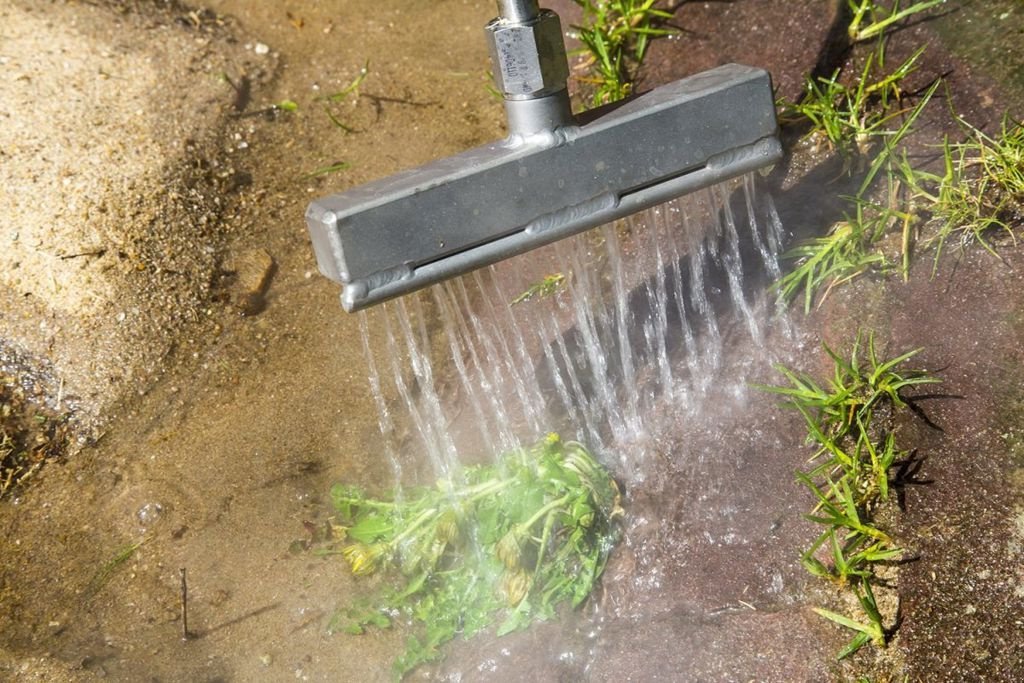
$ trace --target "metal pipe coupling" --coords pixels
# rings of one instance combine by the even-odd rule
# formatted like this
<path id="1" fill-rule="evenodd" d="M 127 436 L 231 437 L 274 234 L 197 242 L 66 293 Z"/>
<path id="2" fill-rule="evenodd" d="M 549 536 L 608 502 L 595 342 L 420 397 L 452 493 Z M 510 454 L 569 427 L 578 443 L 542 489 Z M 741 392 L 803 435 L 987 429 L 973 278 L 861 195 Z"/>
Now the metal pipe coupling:
<path id="1" fill-rule="evenodd" d="M 552 131 L 556 128 L 574 123 L 567 92 L 569 70 L 559 17 L 551 10 L 540 10 L 532 17 L 517 21 L 504 15 L 491 21 L 485 28 L 493 65 L 495 85 L 505 100 L 507 116 L 511 134 L 525 137 Z M 529 16 L 522 13 L 512 16 Z"/>

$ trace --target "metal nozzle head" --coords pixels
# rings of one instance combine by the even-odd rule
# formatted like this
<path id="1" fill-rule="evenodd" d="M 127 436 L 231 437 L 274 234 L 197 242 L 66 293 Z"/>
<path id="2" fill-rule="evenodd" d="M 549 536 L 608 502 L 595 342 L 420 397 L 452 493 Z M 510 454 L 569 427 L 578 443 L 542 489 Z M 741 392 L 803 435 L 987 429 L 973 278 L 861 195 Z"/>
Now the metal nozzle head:
<path id="1" fill-rule="evenodd" d="M 506 141 L 488 145 L 313 202 L 306 215 L 321 272 L 345 285 L 343 304 L 347 311 L 357 310 L 631 214 L 672 198 L 770 164 L 781 156 L 770 77 L 763 71 L 737 65 L 728 65 L 664 86 L 592 113 L 584 124 L 565 128 L 557 135 L 527 137 L 519 145 Z M 548 104 L 544 98 L 505 103 L 528 106 Z"/>
<path id="2" fill-rule="evenodd" d="M 549 10 L 543 10 L 529 21 L 521 22 L 500 18 L 492 20 L 485 28 L 493 64 L 495 85 L 506 99 L 532 99 L 546 96 L 565 89 L 569 72 L 559 17 Z"/>

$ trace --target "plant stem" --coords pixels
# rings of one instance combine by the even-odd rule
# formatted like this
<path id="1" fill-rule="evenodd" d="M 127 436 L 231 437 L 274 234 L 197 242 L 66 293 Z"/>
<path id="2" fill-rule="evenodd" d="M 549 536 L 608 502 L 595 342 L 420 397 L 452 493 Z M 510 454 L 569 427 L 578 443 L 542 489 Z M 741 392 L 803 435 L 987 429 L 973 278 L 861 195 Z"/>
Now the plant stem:
<path id="1" fill-rule="evenodd" d="M 389 545 L 396 548 L 400 542 L 410 535 L 426 522 L 429 518 L 437 513 L 437 508 L 429 508 L 421 512 L 417 518 L 413 520 L 408 527 L 390 541 Z"/>
<path id="2" fill-rule="evenodd" d="M 526 522 L 521 525 L 521 527 L 524 531 L 528 531 L 535 523 L 550 511 L 568 502 L 572 498 L 568 493 L 560 498 L 552 501 L 542 507 Z"/>

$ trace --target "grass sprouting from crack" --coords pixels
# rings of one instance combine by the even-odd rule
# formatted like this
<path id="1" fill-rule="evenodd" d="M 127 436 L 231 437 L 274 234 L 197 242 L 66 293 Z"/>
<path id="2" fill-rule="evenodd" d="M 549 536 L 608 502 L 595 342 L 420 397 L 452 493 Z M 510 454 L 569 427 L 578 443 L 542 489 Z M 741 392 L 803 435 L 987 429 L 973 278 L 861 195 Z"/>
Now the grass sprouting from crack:
<path id="1" fill-rule="evenodd" d="M 595 107 L 622 99 L 631 94 L 635 74 L 643 62 L 651 38 L 675 34 L 675 30 L 658 26 L 673 17 L 671 13 L 655 7 L 656 0 L 573 0 L 583 11 L 584 20 L 582 25 L 572 27 L 584 47 L 580 52 L 588 56 L 580 66 L 586 73 L 577 79 L 590 88 L 590 104 Z"/>
<path id="2" fill-rule="evenodd" d="M 805 313 L 810 311 L 816 300 L 820 304 L 834 288 L 868 272 L 898 272 L 907 280 L 914 250 L 932 250 L 935 270 L 948 244 L 958 244 L 961 248 L 977 243 L 998 257 L 991 238 L 1000 234 L 1016 242 L 1014 228 L 1024 217 L 1024 124 L 1005 117 L 998 134 L 989 135 L 960 120 L 967 133 L 964 142 L 943 141 L 940 147 L 940 172 L 914 167 L 900 146 L 938 86 L 936 81 L 907 115 L 899 129 L 887 133 L 856 194 L 848 199 L 852 210 L 823 237 L 811 239 L 793 248 L 788 255 L 798 264 L 774 285 L 784 299 L 791 300 L 802 294 Z M 883 254 L 879 245 L 894 233 L 899 235 L 897 255 Z"/>
<path id="3" fill-rule="evenodd" d="M 774 285 L 784 300 L 791 300 L 802 294 L 805 313 L 810 311 L 816 299 L 820 304 L 834 288 L 870 271 L 902 270 L 905 275 L 909 268 L 910 234 L 915 217 L 903 207 L 902 193 L 906 190 L 898 172 L 905 157 L 900 156 L 899 145 L 910 132 L 938 86 L 936 81 L 905 115 L 900 126 L 882 135 L 882 145 L 872 160 L 855 195 L 849 199 L 852 210 L 843 221 L 836 223 L 824 237 L 814 238 L 796 246 L 786 255 L 797 262 L 795 267 Z M 897 263 L 878 249 L 878 244 L 894 229 L 899 229 L 903 235 L 901 252 Z M 874 183 L 880 176 L 886 180 L 882 201 L 873 200 Z"/>
<path id="4" fill-rule="evenodd" d="M 553 433 L 533 447 L 505 454 L 497 464 L 468 468 L 460 481 L 443 480 L 435 487 L 404 492 L 393 500 L 375 500 L 357 488 L 337 486 L 331 491 L 344 541 L 340 549 L 357 578 L 387 570 L 396 585 L 379 593 L 370 604 L 338 613 L 330 628 L 360 634 L 368 627 L 385 628 L 398 616 L 419 625 L 393 666 L 397 679 L 421 664 L 441 657 L 440 647 L 460 633 L 465 639 L 496 623 L 498 636 L 528 627 L 534 621 L 552 619 L 563 602 L 576 607 L 587 598 L 602 572 L 618 534 L 615 519 L 622 514 L 617 485 L 607 472 L 579 443 L 562 441 Z"/>
<path id="5" fill-rule="evenodd" d="M 924 51 L 922 47 L 890 73 L 885 68 L 885 44 L 883 40 L 868 57 L 857 79 L 850 86 L 841 81 L 841 70 L 836 70 L 830 78 L 806 79 L 804 95 L 797 101 L 780 100 L 780 116 L 784 122 L 805 120 L 811 125 L 807 136 L 818 136 L 831 148 L 837 150 L 846 162 L 848 172 L 853 168 L 852 159 L 867 155 L 876 142 L 892 134 L 886 127 L 893 121 L 908 112 L 899 106 L 903 95 L 901 85 L 905 78 L 916 70 L 918 61 Z"/>
<path id="6" fill-rule="evenodd" d="M 845 173 L 850 173 L 873 154 L 857 193 L 849 199 L 851 210 L 822 237 L 806 241 L 791 250 L 788 255 L 797 265 L 774 285 L 783 300 L 791 300 L 802 294 L 804 311 L 808 313 L 816 301 L 824 301 L 832 289 L 869 272 L 902 269 L 905 277 L 909 267 L 913 217 L 903 206 L 901 198 L 906 189 L 899 179 L 900 144 L 908 135 L 938 86 L 935 82 L 913 107 L 903 107 L 902 81 L 915 70 L 923 47 L 889 73 L 886 67 L 886 29 L 915 11 L 925 10 L 930 3 L 919 3 L 901 12 L 894 6 L 892 14 L 882 20 L 875 2 L 849 0 L 853 18 L 849 27 L 852 41 L 878 36 L 877 42 L 852 86 L 843 83 L 839 69 L 829 78 L 807 79 L 804 95 L 797 102 L 780 101 L 782 121 L 809 123 L 808 136 L 817 136 L 842 156 Z M 897 265 L 877 247 L 895 227 L 902 231 L 901 254 Z M 880 175 L 887 179 L 882 201 L 874 200 L 875 182 Z M 862 28 L 866 20 L 873 29 Z"/>
<path id="7" fill-rule="evenodd" d="M 906 19 L 945 2 L 945 0 L 923 0 L 901 9 L 899 0 L 893 2 L 891 8 L 887 8 L 872 0 L 846 0 L 852 14 L 852 18 L 848 26 L 848 33 L 850 40 L 854 43 L 866 41 L 883 35 L 891 28 Z"/>
<path id="8" fill-rule="evenodd" d="M 913 168 L 904 156 L 899 166 L 900 179 L 910 188 L 911 198 L 921 212 L 927 214 L 923 224 L 927 231 L 923 238 L 926 246 L 935 248 L 935 267 L 948 242 L 956 241 L 962 248 L 972 243 L 979 243 L 992 254 L 998 256 L 990 241 L 992 234 L 1003 234 L 1016 241 L 1010 220 L 1024 218 L 1024 125 L 1004 116 L 999 135 L 991 136 L 961 120 L 967 134 L 965 142 L 952 143 L 946 138 L 941 146 L 942 171 L 938 173 Z"/>
<path id="9" fill-rule="evenodd" d="M 774 285 L 782 298 L 788 301 L 802 295 L 804 312 L 825 300 L 833 289 L 869 272 L 886 274 L 898 272 L 908 280 L 912 254 L 919 249 L 934 250 L 934 269 L 948 244 L 958 242 L 962 247 L 976 242 L 996 255 L 991 239 L 1000 233 L 1015 241 L 1013 226 L 1024 218 L 1024 126 L 1005 117 L 999 135 L 988 135 L 960 120 L 967 133 L 965 142 L 951 143 L 947 138 L 940 147 L 942 167 L 938 172 L 914 168 L 901 144 L 938 87 L 936 81 L 911 109 L 903 106 L 902 81 L 915 70 L 923 47 L 889 74 L 885 68 L 886 32 L 912 16 L 941 4 L 942 0 L 918 2 L 902 7 L 897 1 L 887 10 L 871 0 L 847 0 L 852 18 L 848 28 L 851 43 L 878 40 L 854 84 L 847 85 L 839 70 L 829 78 L 807 79 L 804 96 L 796 102 L 780 101 L 782 121 L 807 123 L 810 136 L 816 136 L 842 156 L 846 173 L 859 169 L 866 158 L 872 158 L 857 193 L 850 198 L 848 214 L 824 236 L 800 243 L 788 253 L 797 265 Z M 882 244 L 899 244 L 883 252 Z"/>
<path id="10" fill-rule="evenodd" d="M 877 564 L 899 560 L 904 552 L 874 520 L 876 509 L 890 497 L 890 470 L 908 454 L 897 446 L 893 426 L 894 412 L 909 407 L 904 391 L 914 387 L 940 381 L 921 370 L 905 368 L 906 363 L 921 350 L 917 349 L 883 361 L 878 355 L 872 335 L 868 334 L 866 348 L 859 333 L 847 359 L 827 346 L 823 347 L 835 366 L 832 377 L 824 383 L 779 365 L 777 369 L 787 379 L 788 385 L 759 387 L 785 397 L 787 405 L 802 413 L 808 433 L 807 441 L 816 449 L 809 460 L 809 469 L 796 472 L 797 481 L 813 495 L 816 507 L 805 517 L 824 529 L 800 558 L 806 571 L 854 594 L 861 614 L 852 616 L 817 607 L 814 612 L 855 632 L 851 640 L 837 655 L 839 659 L 847 658 L 869 642 L 884 648 L 889 637 L 872 588 Z"/>

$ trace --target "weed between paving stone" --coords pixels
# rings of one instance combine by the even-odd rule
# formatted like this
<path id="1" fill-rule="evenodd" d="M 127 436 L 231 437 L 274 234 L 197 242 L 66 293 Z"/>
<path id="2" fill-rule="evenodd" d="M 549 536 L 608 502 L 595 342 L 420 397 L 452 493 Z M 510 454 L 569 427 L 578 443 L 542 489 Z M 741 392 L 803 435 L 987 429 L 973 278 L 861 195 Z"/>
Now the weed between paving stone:
<path id="1" fill-rule="evenodd" d="M 534 446 L 505 454 L 493 465 L 466 468 L 457 479 L 439 481 L 436 487 L 396 492 L 390 501 L 371 499 L 360 489 L 338 485 L 331 490 L 339 524 L 333 528 L 338 540 L 319 550 L 321 554 L 342 554 L 356 577 L 387 571 L 397 582 L 366 603 L 340 611 L 332 621 L 331 629 L 361 635 L 367 627 L 387 628 L 397 619 L 415 625 L 404 652 L 393 663 L 396 680 L 422 663 L 441 658 L 440 647 L 460 634 L 467 639 L 496 623 L 499 636 L 554 617 L 562 602 L 578 607 L 591 592 L 618 537 L 619 491 L 613 479 L 579 442 L 564 442 L 554 433 Z"/>
<path id="2" fill-rule="evenodd" d="M 899 176 L 910 190 L 911 202 L 920 201 L 926 214 L 925 225 L 933 228 L 934 232 L 928 236 L 926 245 L 934 248 L 936 269 L 946 242 L 955 241 L 963 248 L 973 242 L 979 243 L 993 255 L 999 257 L 990 241 L 991 235 L 1001 233 L 1015 241 L 1010 220 L 1020 221 L 1024 207 L 1024 126 L 1008 117 L 1003 119 L 999 135 L 992 137 L 960 120 L 967 133 L 967 140 L 957 144 L 944 139 L 941 148 L 943 174 L 937 174 L 913 168 L 904 155 L 898 165 Z"/>
<path id="3" fill-rule="evenodd" d="M 878 522 L 880 510 L 889 500 L 894 468 L 905 462 L 910 452 L 897 446 L 893 428 L 895 412 L 909 408 L 911 399 L 903 394 L 909 388 L 941 381 L 923 371 L 903 368 L 920 349 L 883 361 L 877 355 L 873 335 L 869 333 L 864 358 L 861 334 L 856 337 L 848 360 L 825 345 L 824 349 L 835 365 L 833 376 L 824 387 L 808 376 L 778 365 L 777 369 L 789 380 L 789 386 L 763 386 L 759 388 L 788 397 L 787 405 L 801 412 L 808 430 L 808 442 L 816 447 L 809 470 L 796 472 L 797 480 L 813 494 L 817 502 L 807 519 L 826 528 L 801 556 L 802 565 L 813 575 L 829 581 L 838 588 L 852 594 L 860 608 L 859 618 L 826 609 L 815 607 L 814 612 L 856 633 L 836 657 L 844 659 L 869 643 L 884 648 L 895 629 L 894 615 L 882 615 L 874 589 L 881 584 L 881 569 L 903 558 L 904 552 Z"/>
<path id="4" fill-rule="evenodd" d="M 854 211 L 844 220 L 836 224 L 825 237 L 812 239 L 793 248 L 787 256 L 799 260 L 796 266 L 774 285 L 784 300 L 792 300 L 802 289 L 805 312 L 809 312 L 816 297 L 820 304 L 834 287 L 842 285 L 869 271 L 883 271 L 900 268 L 906 277 L 909 270 L 910 232 L 913 225 L 911 214 L 899 208 L 898 195 L 900 191 L 895 169 L 901 161 L 896 152 L 898 146 L 909 133 L 938 86 L 937 82 L 931 86 L 897 130 L 890 131 L 866 172 L 856 195 L 849 199 Z M 896 225 L 902 232 L 900 265 L 895 267 L 878 246 Z M 874 181 L 883 171 L 886 182 L 884 201 L 875 201 L 869 198 L 874 189 Z"/>
<path id="5" fill-rule="evenodd" d="M 828 145 L 843 157 L 848 173 L 852 171 L 853 160 L 865 157 L 889 131 L 885 126 L 905 113 L 903 109 L 894 109 L 892 103 L 900 102 L 902 95 L 901 85 L 905 78 L 917 68 L 917 63 L 925 48 L 921 48 L 890 73 L 886 71 L 885 42 L 880 41 L 875 51 L 869 55 L 861 72 L 854 84 L 848 85 L 840 81 L 841 70 L 837 69 L 830 78 L 807 79 L 803 98 L 794 102 L 780 100 L 780 117 L 784 122 L 807 121 L 811 127 L 808 136 L 823 138 L 818 144 Z"/>
<path id="6" fill-rule="evenodd" d="M 803 294 L 805 312 L 825 300 L 832 289 L 867 273 L 899 273 L 907 280 L 913 253 L 920 250 L 933 250 L 936 268 L 945 246 L 952 241 L 963 247 L 975 241 L 998 257 L 993 240 L 1000 234 L 1016 240 L 1010 223 L 1024 214 L 1024 127 L 1005 116 L 999 135 L 988 135 L 956 117 L 967 137 L 963 142 L 942 141 L 937 147 L 943 165 L 941 174 L 912 166 L 904 143 L 941 82 L 935 80 L 909 107 L 902 83 L 915 70 L 924 46 L 890 73 L 886 68 L 887 30 L 903 20 L 941 4 L 939 0 L 919 2 L 901 10 L 897 2 L 889 12 L 870 0 L 848 0 L 851 19 L 847 32 L 853 45 L 875 38 L 875 43 L 854 83 L 847 83 L 840 68 L 828 78 L 807 79 L 804 95 L 795 101 L 779 100 L 781 122 L 809 127 L 805 137 L 815 138 L 842 156 L 845 175 L 866 167 L 859 189 L 849 200 L 851 211 L 824 236 L 797 245 L 787 254 L 797 265 L 774 285 L 786 301 Z"/>

